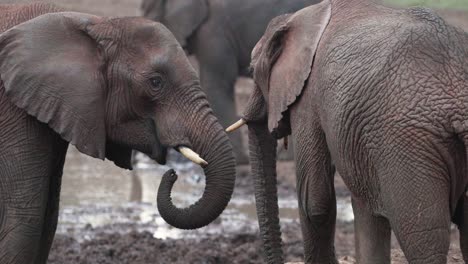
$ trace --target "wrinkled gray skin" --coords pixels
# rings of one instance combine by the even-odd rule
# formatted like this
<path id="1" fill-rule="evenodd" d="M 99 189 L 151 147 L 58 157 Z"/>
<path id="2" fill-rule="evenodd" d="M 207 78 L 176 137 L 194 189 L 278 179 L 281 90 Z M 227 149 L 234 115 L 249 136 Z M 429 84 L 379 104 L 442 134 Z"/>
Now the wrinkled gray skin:
<path id="1" fill-rule="evenodd" d="M 261 231 L 269 263 L 282 263 L 282 257 L 275 180 L 275 157 L 270 153 L 277 139 L 291 134 L 295 148 L 298 197 L 306 263 L 337 263 L 334 247 L 334 236 L 336 213 L 332 160 L 352 194 L 352 203 L 355 216 L 356 252 L 358 263 L 390 263 L 390 229 L 394 231 L 405 255 L 411 264 L 445 264 L 450 241 L 450 222 L 457 224 L 460 232 L 460 242 L 464 260 L 468 262 L 468 199 L 465 194 L 468 181 L 467 158 L 468 136 L 468 34 L 447 24 L 431 10 L 418 8 L 398 10 L 371 3 L 365 0 L 331 0 L 273 20 L 254 50 L 252 61 L 257 88 L 252 95 L 244 117 L 248 121 L 250 138 L 251 162 L 256 180 L 257 207 Z"/>
<path id="2" fill-rule="evenodd" d="M 228 138 L 214 116 L 200 87 L 197 75 L 174 36 L 161 24 L 141 18 L 104 18 L 81 13 L 63 12 L 53 6 L 44 4 L 0 5 L 0 128 L 0 263 L 46 263 L 57 224 L 61 176 L 68 144 L 74 144 L 80 152 L 98 158 L 112 160 L 117 166 L 129 169 L 132 148 L 145 153 L 160 163 L 164 163 L 167 147 L 189 146 L 210 164 L 204 168 L 207 179 L 205 192 L 200 200 L 188 208 L 178 209 L 171 203 L 170 192 L 177 175 L 170 169 L 163 177 L 158 196 L 158 206 L 161 214 L 167 222 L 179 228 L 190 229 L 205 226 L 221 214 L 231 197 L 235 176 L 235 160 Z"/>
<path id="3" fill-rule="evenodd" d="M 199 62 L 201 82 L 215 113 L 219 118 L 222 125 L 226 127 L 238 119 L 234 101 L 234 85 L 238 76 L 245 76 L 250 77 L 249 65 L 251 51 L 264 32 L 270 20 L 279 15 L 296 11 L 306 6 L 320 2 L 317 0 L 185 0 L 143 0 L 142 7 L 143 15 L 147 18 L 161 22 L 171 30 L 181 44 L 190 54 L 194 54 Z M 235 151 L 238 164 L 244 164 L 249 162 L 242 146 L 240 131 L 229 135 Z"/>

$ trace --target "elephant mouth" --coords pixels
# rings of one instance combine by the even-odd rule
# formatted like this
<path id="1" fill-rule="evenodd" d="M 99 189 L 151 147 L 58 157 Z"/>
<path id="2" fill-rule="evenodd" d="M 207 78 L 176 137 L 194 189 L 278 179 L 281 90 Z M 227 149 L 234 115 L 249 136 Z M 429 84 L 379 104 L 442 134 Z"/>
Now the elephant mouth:
<path id="1" fill-rule="evenodd" d="M 167 161 L 167 156 L 168 148 L 172 148 L 181 154 L 186 158 L 194 163 L 199 165 L 204 168 L 208 165 L 208 161 L 207 163 L 203 158 L 201 158 L 199 154 L 195 152 L 189 147 L 184 144 L 182 144 L 170 147 L 165 146 L 158 144 L 153 147 L 152 155 L 151 153 L 150 157 L 161 165 L 165 165 Z"/>
<path id="2" fill-rule="evenodd" d="M 199 165 L 204 168 L 208 165 L 208 162 L 201 158 L 199 154 L 192 150 L 190 142 L 187 138 L 183 138 L 178 140 L 173 140 L 179 143 L 173 144 L 163 144 L 158 136 L 156 136 L 154 145 L 153 146 L 150 157 L 154 160 L 161 165 L 166 165 L 168 148 L 172 148 L 179 152 L 186 158 L 194 163 Z"/>
<path id="3" fill-rule="evenodd" d="M 150 157 L 154 160 L 159 164 L 161 165 L 165 165 L 167 161 L 167 154 L 168 148 L 164 146 L 157 140 L 156 144 L 153 146 L 152 153 Z"/>

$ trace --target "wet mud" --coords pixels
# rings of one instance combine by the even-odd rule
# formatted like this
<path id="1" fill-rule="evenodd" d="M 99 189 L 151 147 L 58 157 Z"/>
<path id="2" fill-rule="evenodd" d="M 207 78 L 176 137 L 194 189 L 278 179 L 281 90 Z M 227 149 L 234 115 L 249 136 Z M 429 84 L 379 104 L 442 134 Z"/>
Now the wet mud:
<path id="1" fill-rule="evenodd" d="M 161 174 L 166 170 L 165 166 L 158 166 L 142 155 L 137 156 L 138 162 L 135 172 L 123 177 L 138 178 L 138 180 L 127 179 L 128 183 L 137 185 L 126 191 L 115 192 L 111 198 L 93 198 L 93 193 L 108 193 L 100 188 L 114 188 L 112 181 L 125 180 L 114 174 L 109 176 L 97 175 L 102 172 L 97 163 L 83 169 L 81 174 L 75 164 L 79 167 L 92 161 L 72 149 L 69 154 L 68 175 L 63 181 L 72 189 L 80 189 L 79 194 L 75 194 L 72 199 L 66 199 L 60 215 L 60 222 L 49 259 L 49 263 L 238 263 L 264 263 L 254 208 L 253 181 L 248 171 L 248 166 L 240 167 L 234 195 L 231 203 L 224 213 L 212 224 L 202 229 L 185 231 L 172 228 L 161 219 L 156 209 L 154 196 L 157 189 L 147 188 L 151 179 L 156 186 Z M 280 205 L 284 246 L 287 261 L 301 261 L 303 253 L 301 233 L 297 213 L 294 182 L 288 177 L 294 170 L 293 162 L 280 162 L 278 166 L 279 185 Z M 173 196 L 178 204 L 187 204 L 196 200 L 203 189 L 203 176 L 198 174 L 198 168 L 183 160 L 175 152 L 171 152 L 168 166 L 177 169 L 183 181 L 177 184 Z M 337 195 L 342 207 L 338 223 L 340 232 L 336 235 L 340 245 L 337 249 L 340 256 L 352 255 L 352 214 L 349 204 L 349 195 L 343 184 L 337 179 Z M 99 177 L 99 181 L 93 181 L 90 194 L 84 185 L 95 177 Z M 127 202 L 117 205 L 109 199 Z M 61 197 L 70 197 L 63 192 Z M 89 171 L 92 167 L 96 175 Z"/>
<path id="2" fill-rule="evenodd" d="M 210 236 L 199 239 L 168 239 L 164 240 L 155 238 L 150 232 L 139 232 L 134 231 L 125 234 L 113 233 L 98 233 L 94 239 L 79 243 L 69 236 L 57 235 L 48 263 L 103 263 L 116 264 L 133 263 L 137 264 L 158 263 L 230 263 L 264 263 L 261 251 L 261 245 L 257 234 L 242 233 L 229 236 Z M 301 260 L 302 252 L 299 239 L 285 243 L 285 248 L 289 260 Z"/>
<path id="3" fill-rule="evenodd" d="M 249 264 L 264 263 L 260 243 L 257 234 L 239 234 L 231 236 L 213 236 L 197 240 L 177 240 L 171 239 L 165 240 L 154 238 L 151 233 L 133 231 L 127 234 L 111 233 L 98 233 L 95 239 L 79 243 L 71 237 L 62 235 L 57 235 L 48 263 L 126 264 L 169 263 L 184 264 L 188 263 L 201 264 L 219 264 L 230 263 Z M 285 242 L 283 247 L 287 261 L 302 261 L 302 242 L 296 238 Z M 392 264 L 399 264 L 408 263 L 400 249 L 392 249 Z M 448 260 L 447 264 L 464 263 L 458 250 L 450 249 Z M 340 264 L 356 264 L 355 258 L 348 256 L 340 257 Z M 298 230 L 287 230 L 285 233 L 294 237 L 298 235 Z"/>
<path id="4" fill-rule="evenodd" d="M 170 153 L 168 166 L 159 166 L 143 155 L 137 156 L 138 164 L 134 172 L 122 175 L 111 173 L 110 164 L 89 159 L 72 148 L 68 157 L 66 170 L 69 174 L 64 177 L 63 205 L 61 209 L 58 231 L 49 258 L 49 263 L 190 263 L 264 263 L 255 214 L 253 187 L 253 180 L 248 171 L 248 166 L 240 167 L 232 201 L 224 213 L 214 222 L 208 226 L 197 230 L 178 230 L 167 225 L 158 214 L 155 203 L 156 188 L 161 176 L 168 167 L 176 168 L 181 177 L 174 190 L 173 197 L 177 204 L 181 206 L 196 201 L 203 190 L 204 179 L 198 168 L 187 162 L 175 152 Z M 292 162 L 278 162 L 278 169 L 281 222 L 285 256 L 287 261 L 301 261 L 303 253 L 301 229 L 298 219 L 294 179 L 289 175 L 294 175 L 294 166 Z M 354 238 L 353 217 L 350 205 L 349 192 L 338 175 L 335 181 L 338 204 L 338 216 L 335 243 L 337 255 L 343 259 L 342 263 L 354 263 Z M 455 227 L 452 232 L 452 244 L 448 263 L 463 263 L 458 245 L 458 237 Z M 407 263 L 394 236 L 392 242 L 392 263 Z M 70 196 L 72 190 L 79 191 Z"/>

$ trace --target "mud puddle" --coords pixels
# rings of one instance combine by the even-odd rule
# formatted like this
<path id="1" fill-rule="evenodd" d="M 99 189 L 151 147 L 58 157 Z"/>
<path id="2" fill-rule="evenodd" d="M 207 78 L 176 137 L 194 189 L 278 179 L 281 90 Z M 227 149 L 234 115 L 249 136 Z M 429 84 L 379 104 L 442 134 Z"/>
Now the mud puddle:
<path id="1" fill-rule="evenodd" d="M 156 194 L 162 175 L 170 168 L 175 169 L 179 176 L 172 193 L 173 200 L 180 208 L 193 203 L 201 197 L 205 181 L 203 171 L 174 152 L 170 154 L 167 166 L 159 166 L 142 154 L 137 156 L 137 165 L 132 173 L 115 167 L 112 163 L 91 159 L 71 148 L 68 155 L 62 184 L 61 205 L 58 227 L 48 262 L 52 264 L 66 263 L 71 264 L 94 263 L 105 264 L 130 263 L 135 264 L 146 263 L 264 263 L 263 252 L 256 218 L 252 179 L 249 168 L 240 167 L 233 197 L 228 207 L 218 219 L 206 227 L 195 230 L 180 230 L 167 225 L 157 211 Z M 279 163 L 278 168 L 281 223 L 284 252 L 287 261 L 301 261 L 303 254 L 302 239 L 298 215 L 293 176 L 294 167 L 290 163 Z M 339 226 L 337 234 L 337 253 L 341 256 L 352 255 L 352 215 L 349 196 L 337 189 L 338 197 Z"/>
<path id="2" fill-rule="evenodd" d="M 254 206 L 253 183 L 248 168 L 239 167 L 234 195 L 228 207 L 218 219 L 206 227 L 196 230 L 181 230 L 173 228 L 164 222 L 157 211 L 156 200 L 156 193 L 162 174 L 170 168 L 174 168 L 180 176 L 174 187 L 172 198 L 179 207 L 188 206 L 200 198 L 204 188 L 204 176 L 201 170 L 174 153 L 170 154 L 168 166 L 159 166 L 143 155 L 138 156 L 138 164 L 132 173 L 118 168 L 111 163 L 92 159 L 78 153 L 75 149 L 71 149 L 67 158 L 62 187 L 61 206 L 58 230 L 51 251 L 48 263 L 55 264 L 95 263 L 104 264 L 133 263 L 201 263 L 205 264 L 238 263 L 264 263 L 263 253 Z M 278 186 L 283 246 L 286 261 L 303 261 L 302 235 L 298 218 L 297 203 L 294 184 L 294 165 L 290 162 L 278 162 Z M 354 236 L 353 219 L 349 193 L 341 180 L 337 176 L 335 183 L 338 204 L 337 209 L 338 215 L 335 238 L 336 255 L 348 260 L 339 263 L 354 263 Z M 463 263 L 458 244 L 458 231 L 453 227 L 448 263 Z M 394 236 L 392 242 L 392 263 L 397 264 L 407 263 Z"/>

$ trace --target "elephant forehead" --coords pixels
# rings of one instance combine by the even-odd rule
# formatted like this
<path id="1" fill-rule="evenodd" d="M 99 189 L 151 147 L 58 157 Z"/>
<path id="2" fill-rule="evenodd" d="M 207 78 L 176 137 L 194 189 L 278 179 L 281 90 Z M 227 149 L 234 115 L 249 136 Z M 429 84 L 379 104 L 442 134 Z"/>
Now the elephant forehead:
<path id="1" fill-rule="evenodd" d="M 185 54 L 182 48 L 173 35 L 166 27 L 159 23 L 140 18 L 136 18 L 122 29 L 122 37 L 123 43 L 121 43 L 121 47 L 131 49 L 127 52 L 141 63 L 148 63 L 152 64 L 160 62 L 166 62 L 180 57 Z"/>
<path id="2" fill-rule="evenodd" d="M 140 17 L 124 17 L 122 18 L 113 18 L 108 21 L 112 28 L 119 30 L 123 41 L 127 41 L 129 43 L 137 43 L 139 41 L 143 43 L 178 43 L 174 36 L 163 24 Z"/>

